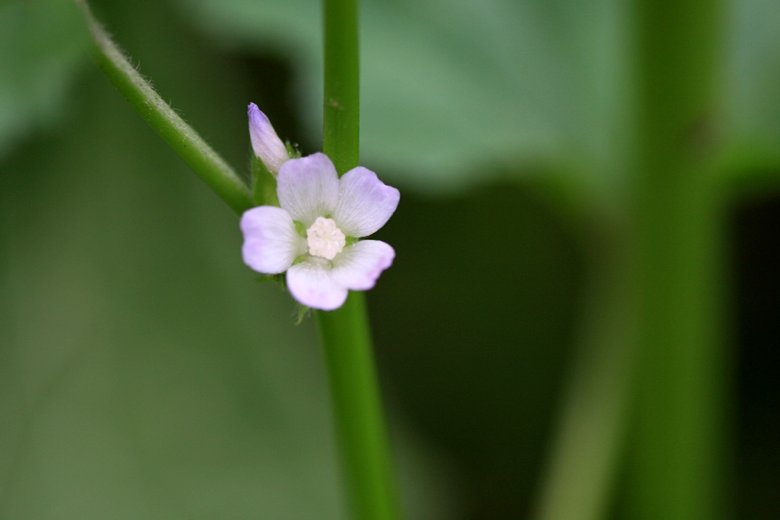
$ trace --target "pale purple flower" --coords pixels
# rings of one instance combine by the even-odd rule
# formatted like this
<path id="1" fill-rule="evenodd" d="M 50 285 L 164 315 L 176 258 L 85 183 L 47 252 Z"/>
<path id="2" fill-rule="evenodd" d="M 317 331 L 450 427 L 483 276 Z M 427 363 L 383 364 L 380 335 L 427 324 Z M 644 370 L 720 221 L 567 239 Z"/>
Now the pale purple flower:
<path id="1" fill-rule="evenodd" d="M 256 104 L 250 103 L 248 107 L 248 114 L 250 138 L 253 150 L 256 157 L 261 160 L 268 170 L 275 176 L 278 172 L 282 164 L 290 159 L 289 154 L 285 145 L 277 135 L 267 116 L 261 111 Z"/>
<path id="2" fill-rule="evenodd" d="M 244 235 L 243 260 L 251 269 L 266 274 L 286 274 L 287 287 L 295 299 L 302 304 L 316 309 L 332 310 L 342 306 L 350 290 L 367 290 L 373 287 L 382 272 L 392 264 L 395 254 L 391 246 L 379 240 L 355 240 L 371 235 L 381 228 L 396 210 L 400 196 L 398 190 L 381 182 L 374 172 L 362 167 L 355 167 L 339 178 L 332 162 L 325 154 L 316 153 L 306 157 L 288 160 L 280 168 L 277 180 L 277 195 L 281 207 L 261 206 L 246 211 L 241 218 L 241 228 Z"/>

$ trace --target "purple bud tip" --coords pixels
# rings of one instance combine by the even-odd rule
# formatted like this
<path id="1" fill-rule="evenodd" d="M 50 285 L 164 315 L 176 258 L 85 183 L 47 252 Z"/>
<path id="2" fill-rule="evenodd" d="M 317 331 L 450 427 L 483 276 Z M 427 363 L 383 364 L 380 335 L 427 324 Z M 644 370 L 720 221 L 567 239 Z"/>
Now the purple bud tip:
<path id="1" fill-rule="evenodd" d="M 255 103 L 250 103 L 248 106 L 248 115 L 251 121 L 258 123 L 268 123 L 269 121 L 268 117 L 263 113 Z"/>
<path id="2" fill-rule="evenodd" d="M 248 117 L 250 138 L 255 156 L 261 160 L 272 174 L 276 174 L 281 164 L 289 159 L 289 155 L 284 144 L 279 138 L 273 128 L 268 118 L 258 107 L 255 103 L 248 104 Z"/>

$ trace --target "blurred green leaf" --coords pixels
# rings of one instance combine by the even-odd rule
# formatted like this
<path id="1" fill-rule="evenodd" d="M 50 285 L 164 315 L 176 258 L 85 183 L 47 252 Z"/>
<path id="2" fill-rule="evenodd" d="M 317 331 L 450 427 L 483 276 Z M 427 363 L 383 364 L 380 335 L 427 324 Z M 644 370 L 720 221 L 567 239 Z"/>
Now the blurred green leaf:
<path id="1" fill-rule="evenodd" d="M 366 160 L 409 185 L 427 190 L 451 190 L 505 174 L 507 164 L 517 176 L 542 169 L 515 166 L 544 164 L 546 171 L 567 170 L 570 175 L 589 176 L 588 182 L 608 181 L 599 188 L 607 188 L 613 175 L 618 174 L 623 151 L 628 145 L 625 129 L 629 115 L 630 30 L 624 2 L 601 0 L 584 4 L 571 0 L 518 2 L 511 0 L 488 0 L 484 2 L 433 0 L 429 2 L 365 0 L 363 9 L 362 72 L 363 81 L 362 152 Z M 313 135 L 319 135 L 321 109 L 318 4 L 316 0 L 179 0 L 179 4 L 203 29 L 236 47 L 274 48 L 296 64 L 301 85 L 301 112 Z M 780 27 L 780 15 L 773 0 L 751 0 L 734 4 L 726 74 L 728 96 L 724 102 L 730 139 L 754 141 L 757 146 L 776 147 L 780 133 L 780 46 L 774 42 Z"/>
<path id="2" fill-rule="evenodd" d="M 80 65 L 85 61 L 88 42 L 81 27 L 83 23 L 72 2 L 61 0 L 9 0 L 0 5 L 0 158 L 9 151 L 18 139 L 39 127 L 60 118 L 68 107 L 67 94 Z"/>
<path id="3" fill-rule="evenodd" d="M 366 0 L 363 8 L 362 51 L 362 152 L 371 162 L 385 167 L 411 184 L 424 189 L 449 190 L 494 175 L 497 166 L 520 161 L 555 162 L 577 156 L 591 164 L 605 162 L 612 152 L 610 135 L 616 115 L 616 99 L 620 97 L 617 61 L 620 55 L 618 32 L 621 11 L 617 1 L 603 0 L 589 4 L 585 13 L 577 2 L 547 3 L 498 0 L 477 3 L 444 1 L 424 2 Z M 221 0 L 194 0 L 179 3 L 203 28 L 236 45 L 270 46 L 286 53 L 296 65 L 305 91 L 302 111 L 316 136 L 321 112 L 318 3 L 314 0 L 273 1 Z"/>
<path id="4" fill-rule="evenodd" d="M 775 0 L 744 0 L 732 4 L 730 24 L 728 79 L 727 85 L 729 118 L 734 127 L 734 132 L 738 140 L 758 150 L 772 150 L 776 155 L 780 144 L 780 44 L 777 37 L 780 32 L 780 10 Z"/>
<path id="5" fill-rule="evenodd" d="M 725 88 L 727 130 L 730 143 L 723 156 L 720 173 L 724 178 L 724 183 L 732 200 L 751 199 L 775 193 L 780 189 L 780 46 L 775 35 L 780 34 L 780 11 L 772 0 L 747 0 L 733 3 L 729 19 L 728 60 L 728 72 Z"/>

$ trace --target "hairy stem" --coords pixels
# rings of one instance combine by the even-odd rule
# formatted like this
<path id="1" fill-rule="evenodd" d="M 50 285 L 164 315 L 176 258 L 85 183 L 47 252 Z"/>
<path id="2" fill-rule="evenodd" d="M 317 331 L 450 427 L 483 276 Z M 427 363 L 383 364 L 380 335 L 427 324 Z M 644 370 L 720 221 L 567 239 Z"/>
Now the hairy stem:
<path id="1" fill-rule="evenodd" d="M 221 157 L 162 99 L 130 63 L 92 14 L 85 0 L 76 0 L 77 5 L 83 10 L 91 35 L 98 65 L 146 122 L 154 129 L 211 189 L 239 214 L 254 205 L 248 187 Z"/>

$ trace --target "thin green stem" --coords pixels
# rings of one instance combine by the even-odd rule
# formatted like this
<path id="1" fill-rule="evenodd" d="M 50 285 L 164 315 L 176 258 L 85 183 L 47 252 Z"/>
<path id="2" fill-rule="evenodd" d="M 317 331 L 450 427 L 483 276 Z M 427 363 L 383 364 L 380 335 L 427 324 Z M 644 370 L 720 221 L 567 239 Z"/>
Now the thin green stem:
<path id="1" fill-rule="evenodd" d="M 582 326 L 577 356 L 553 443 L 553 449 L 543 477 L 540 498 L 533 516 L 534 520 L 596 520 L 606 515 L 612 494 L 627 421 L 626 417 L 635 366 L 635 351 L 629 339 L 633 329 L 633 318 L 630 307 L 626 305 L 631 292 L 625 246 L 624 233 L 618 232 L 606 238 L 609 243 L 591 243 L 590 274 L 581 320 Z"/>
<path id="2" fill-rule="evenodd" d="M 351 293 L 345 305 L 333 312 L 317 312 L 317 321 L 327 364 L 336 430 L 339 441 L 343 473 L 352 515 L 356 520 L 395 520 L 400 516 L 379 391 L 365 301 L 362 293 Z M 340 174 L 359 164 L 359 59 L 358 0 L 324 0 L 324 57 L 325 65 L 323 150 L 333 161 Z"/>
<path id="3" fill-rule="evenodd" d="M 721 518 L 725 511 L 722 489 L 723 414 L 725 405 L 723 371 L 725 354 L 719 342 L 721 323 L 719 308 L 722 254 L 719 236 L 722 232 L 716 189 L 717 179 L 712 162 L 718 156 L 716 92 L 723 9 L 721 0 L 635 0 L 636 68 L 636 131 L 634 200 L 635 221 L 639 364 L 635 431 L 631 467 L 629 516 L 636 519 L 707 520 Z"/>
<path id="4" fill-rule="evenodd" d="M 85 0 L 75 0 L 84 13 L 94 43 L 96 58 L 99 66 L 146 122 L 155 130 L 212 190 L 239 214 L 253 205 L 249 189 L 236 173 L 230 167 L 153 89 L 130 63 L 92 14 Z"/>

